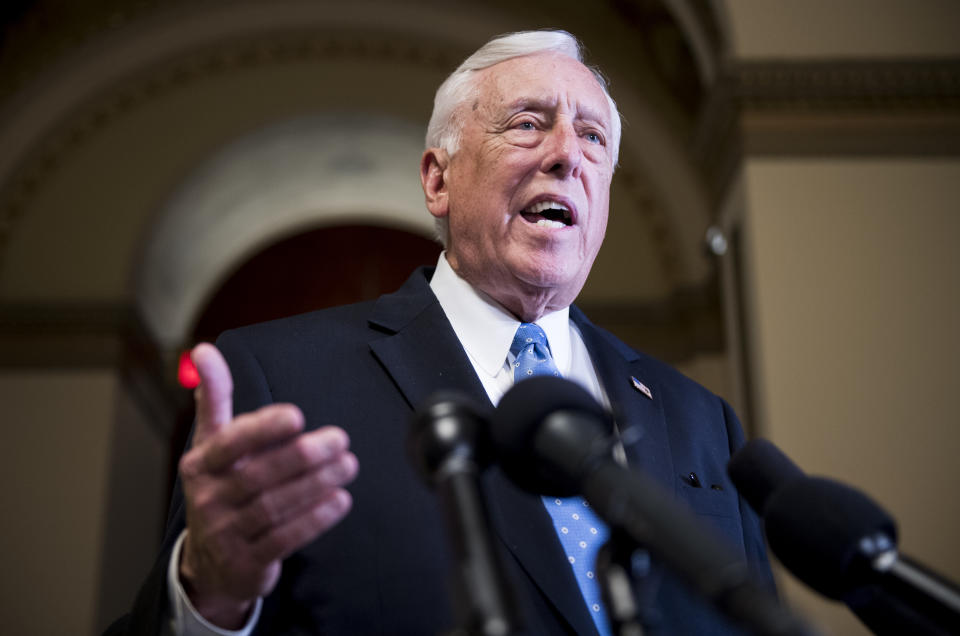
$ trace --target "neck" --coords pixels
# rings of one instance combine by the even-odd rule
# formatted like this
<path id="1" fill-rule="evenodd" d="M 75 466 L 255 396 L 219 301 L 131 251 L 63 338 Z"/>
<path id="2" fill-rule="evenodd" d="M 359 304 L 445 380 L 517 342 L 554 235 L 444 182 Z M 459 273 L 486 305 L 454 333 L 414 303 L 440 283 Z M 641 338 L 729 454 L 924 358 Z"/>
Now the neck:
<path id="1" fill-rule="evenodd" d="M 512 276 L 490 277 L 483 275 L 487 272 L 474 272 L 461 266 L 457 259 L 447 252 L 447 260 L 454 272 L 475 289 L 498 304 L 515 317 L 522 322 L 534 322 L 546 314 L 566 308 L 571 304 L 582 286 L 582 282 L 575 288 L 569 285 L 557 287 L 545 287 L 532 284 Z"/>
<path id="2" fill-rule="evenodd" d="M 477 285 L 471 282 L 474 288 L 497 303 L 509 313 L 522 322 L 530 323 L 535 322 L 545 315 L 568 307 L 572 302 L 572 298 L 568 300 L 564 297 L 557 294 L 555 290 L 534 288 L 522 291 L 498 289 L 489 289 L 482 285 Z"/>

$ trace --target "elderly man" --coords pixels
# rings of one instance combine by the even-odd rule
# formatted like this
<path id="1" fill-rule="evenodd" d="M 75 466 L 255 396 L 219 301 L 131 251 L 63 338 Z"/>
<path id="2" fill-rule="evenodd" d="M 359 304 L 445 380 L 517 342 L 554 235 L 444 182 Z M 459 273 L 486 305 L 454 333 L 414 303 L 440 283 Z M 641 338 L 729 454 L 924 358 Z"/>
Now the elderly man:
<path id="1" fill-rule="evenodd" d="M 726 479 L 725 463 L 743 438 L 736 417 L 721 399 L 593 326 L 571 303 L 580 291 L 603 240 L 620 134 L 619 116 L 601 78 L 582 63 L 578 42 L 564 31 L 517 33 L 492 40 L 463 63 L 438 90 L 420 170 L 427 208 L 436 219 L 446 248 L 435 269 L 418 270 L 400 290 L 371 303 L 333 309 L 227 332 L 215 347 L 200 344 L 192 354 L 204 381 L 197 393 L 197 420 L 192 446 L 180 463 L 180 482 L 161 559 L 140 594 L 128 627 L 133 634 L 168 628 L 175 633 L 241 633 L 436 634 L 453 627 L 446 584 L 450 563 L 439 505 L 408 464 L 403 447 L 412 410 L 437 390 L 454 388 L 495 405 L 530 359 L 543 363 L 614 407 L 624 441 L 622 460 L 659 480 L 712 522 L 747 559 L 769 573 L 759 528 Z M 609 633 L 592 572 L 592 556 L 605 529 L 578 500 L 545 500 L 518 490 L 496 469 L 484 476 L 488 503 L 529 634 Z M 719 634 L 731 629 L 654 562 L 640 582 L 641 609 L 650 634 Z M 586 537 L 570 543 L 567 535 L 579 523 Z"/>

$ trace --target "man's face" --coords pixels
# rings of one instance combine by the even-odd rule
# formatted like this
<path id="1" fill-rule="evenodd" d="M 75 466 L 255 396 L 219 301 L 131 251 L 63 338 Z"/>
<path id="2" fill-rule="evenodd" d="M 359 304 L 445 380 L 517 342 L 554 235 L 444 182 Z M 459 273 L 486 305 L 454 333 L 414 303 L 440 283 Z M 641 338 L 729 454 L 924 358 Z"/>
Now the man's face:
<path id="1" fill-rule="evenodd" d="M 435 215 L 449 214 L 448 260 L 458 274 L 526 321 L 570 304 L 582 288 L 603 239 L 607 223 L 612 164 L 612 114 L 608 100 L 593 74 L 582 63 L 558 54 L 546 53 L 512 59 L 480 71 L 476 100 L 462 107 L 464 122 L 459 150 L 441 169 L 447 198 L 432 206 L 428 192 L 428 206 Z"/>

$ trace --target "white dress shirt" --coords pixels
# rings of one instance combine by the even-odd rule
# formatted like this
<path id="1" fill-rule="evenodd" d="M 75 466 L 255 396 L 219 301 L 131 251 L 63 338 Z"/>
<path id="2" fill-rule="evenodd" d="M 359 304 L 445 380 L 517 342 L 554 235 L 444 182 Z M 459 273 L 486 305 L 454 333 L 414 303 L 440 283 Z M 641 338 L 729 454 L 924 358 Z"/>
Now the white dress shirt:
<path id="1" fill-rule="evenodd" d="M 492 403 L 496 405 L 513 384 L 513 356 L 509 350 L 520 321 L 492 299 L 474 288 L 456 274 L 442 253 L 430 285 Z M 564 378 L 578 382 L 601 403 L 608 404 L 594 367 L 578 329 L 569 319 L 569 308 L 564 308 L 541 317 L 536 323 L 545 331 L 557 369 Z M 256 624 L 262 605 L 262 598 L 257 600 L 247 624 L 241 629 L 235 631 L 220 629 L 203 619 L 191 604 L 179 580 L 179 558 L 185 534 L 185 530 L 175 544 L 168 570 L 168 590 L 171 601 L 171 616 L 168 633 L 177 636 L 249 636 Z"/>
<path id="2" fill-rule="evenodd" d="M 474 288 L 456 274 L 442 253 L 430 285 L 494 406 L 513 384 L 513 355 L 509 350 L 520 321 L 492 299 Z M 557 369 L 564 378 L 578 382 L 599 401 L 606 403 L 597 375 L 578 329 L 569 319 L 569 307 L 541 316 L 536 322 L 544 331 Z"/>

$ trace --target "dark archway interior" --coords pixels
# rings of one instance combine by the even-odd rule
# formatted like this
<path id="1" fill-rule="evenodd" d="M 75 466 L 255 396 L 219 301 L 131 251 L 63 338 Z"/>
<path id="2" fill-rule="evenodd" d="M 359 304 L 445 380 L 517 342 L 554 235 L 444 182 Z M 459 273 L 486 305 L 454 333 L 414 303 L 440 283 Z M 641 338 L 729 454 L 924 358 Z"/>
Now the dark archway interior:
<path id="1" fill-rule="evenodd" d="M 268 246 L 239 266 L 211 297 L 196 323 L 193 333 L 193 342 L 211 341 L 226 329 L 328 307 L 372 299 L 398 288 L 418 265 L 434 265 L 441 249 L 438 244 L 419 235 L 400 230 L 376 226 L 347 225 L 315 229 L 292 236 Z"/>

